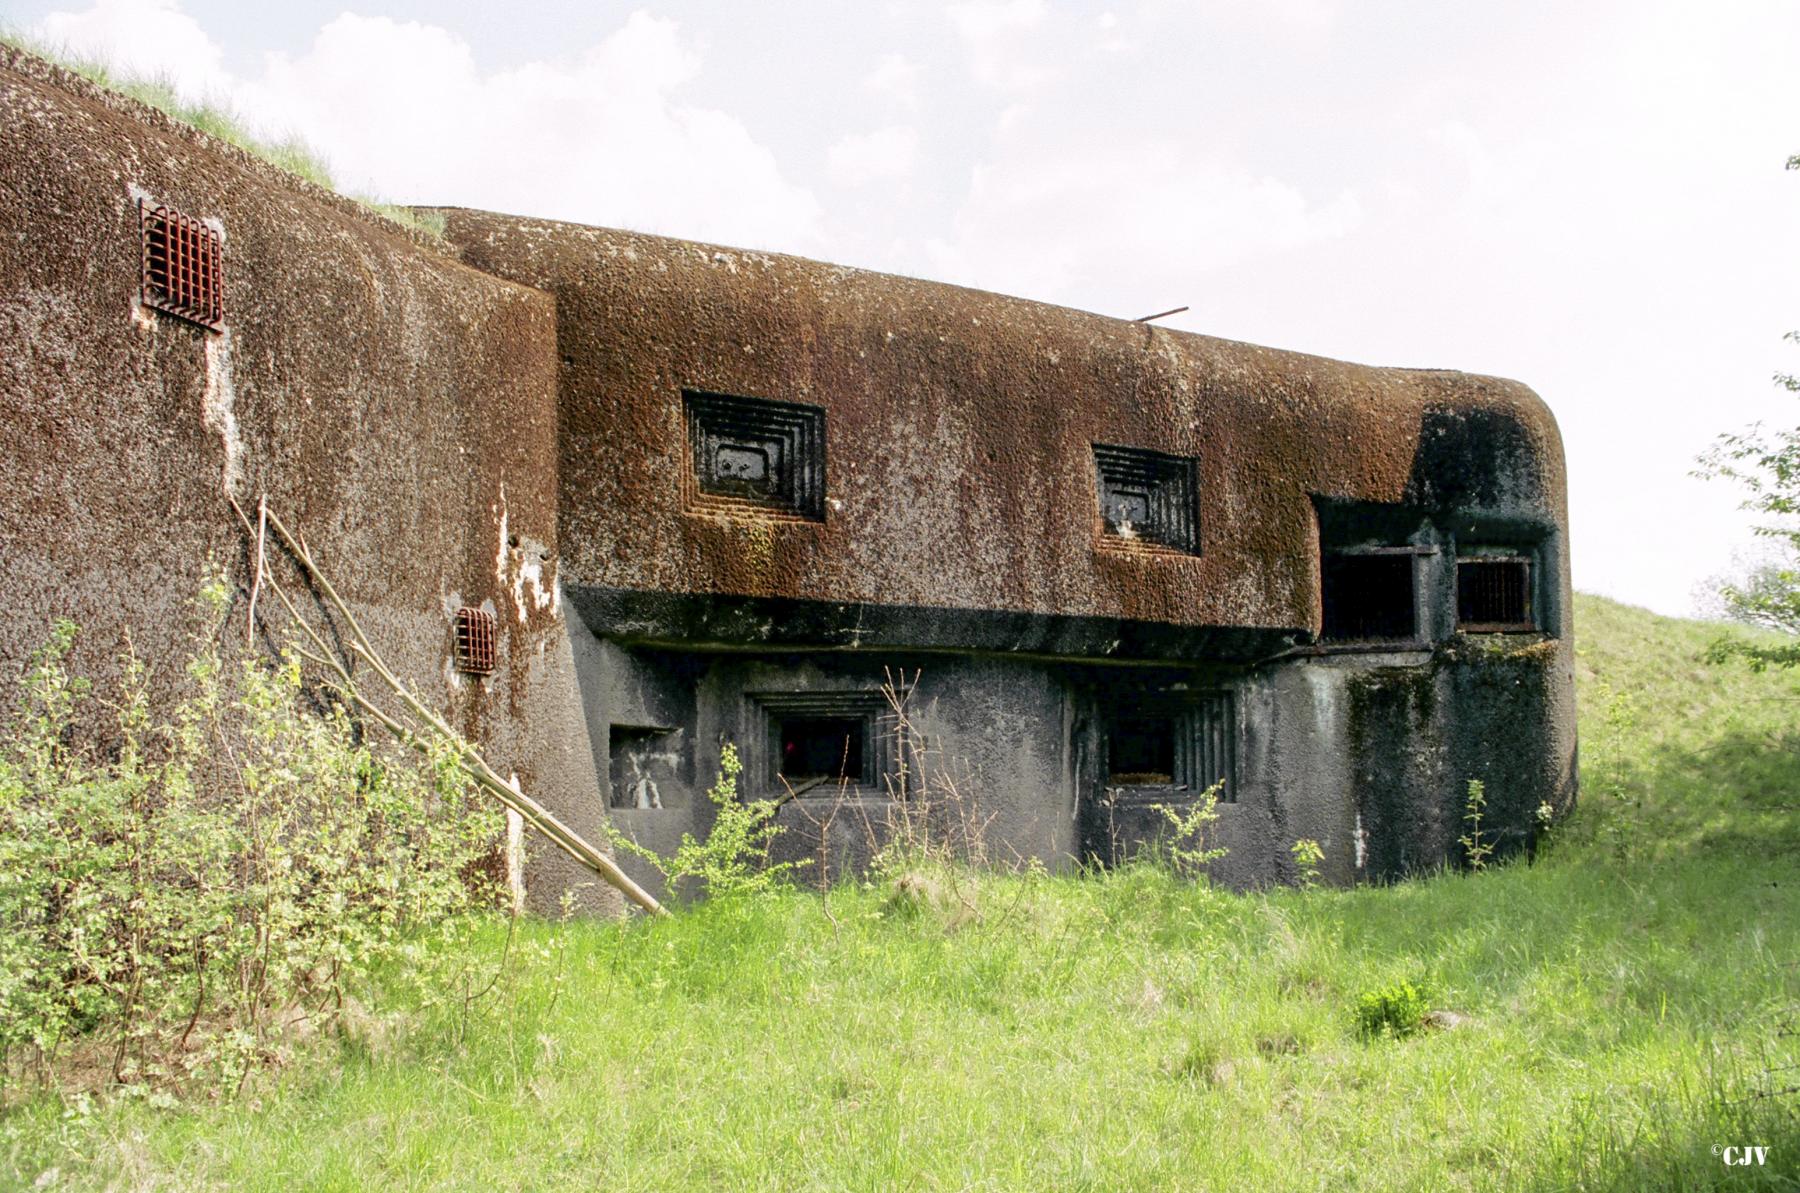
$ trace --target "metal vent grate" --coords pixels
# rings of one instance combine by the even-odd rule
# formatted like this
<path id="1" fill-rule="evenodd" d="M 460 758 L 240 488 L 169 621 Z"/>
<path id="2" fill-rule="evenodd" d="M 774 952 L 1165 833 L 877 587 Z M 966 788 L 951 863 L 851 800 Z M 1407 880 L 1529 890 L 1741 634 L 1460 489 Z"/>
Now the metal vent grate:
<path id="1" fill-rule="evenodd" d="M 1475 557 L 1459 559 L 1457 565 L 1458 629 L 1472 632 L 1524 630 L 1534 629 L 1530 597 L 1530 563 L 1522 558 Z"/>
<path id="2" fill-rule="evenodd" d="M 1165 697 L 1139 702 L 1124 696 L 1108 723 L 1107 758 L 1107 786 L 1124 788 L 1181 789 L 1196 794 L 1222 783 L 1218 798 L 1222 803 L 1236 800 L 1236 749 L 1237 727 L 1234 699 L 1230 692 L 1209 692 L 1176 699 Z"/>
<path id="3" fill-rule="evenodd" d="M 455 621 L 456 668 L 466 674 L 489 675 L 495 670 L 496 662 L 495 654 L 496 622 L 492 614 L 478 608 L 464 607 L 457 610 Z"/>
<path id="4" fill-rule="evenodd" d="M 1195 792 L 1201 792 L 1219 783 L 1223 784 L 1218 796 L 1221 802 L 1236 801 L 1236 748 L 1237 726 L 1233 696 L 1230 692 L 1204 693 L 1197 698 L 1184 719 L 1180 754 L 1176 761 L 1176 780 Z"/>
<path id="5" fill-rule="evenodd" d="M 222 241 L 218 232 L 199 221 L 168 208 L 139 199 L 142 252 L 142 301 L 149 306 L 214 331 L 222 328 L 224 283 Z"/>
<path id="6" fill-rule="evenodd" d="M 823 520 L 825 475 L 824 409 L 797 403 L 688 391 L 684 395 L 693 462 L 696 505 L 789 515 L 812 520 Z"/>
<path id="7" fill-rule="evenodd" d="M 1196 462 L 1193 458 L 1168 455 L 1150 450 L 1094 444 L 1093 448 L 1101 513 L 1107 537 L 1142 546 L 1159 547 L 1196 555 L 1199 550 L 1198 517 L 1196 507 Z"/>

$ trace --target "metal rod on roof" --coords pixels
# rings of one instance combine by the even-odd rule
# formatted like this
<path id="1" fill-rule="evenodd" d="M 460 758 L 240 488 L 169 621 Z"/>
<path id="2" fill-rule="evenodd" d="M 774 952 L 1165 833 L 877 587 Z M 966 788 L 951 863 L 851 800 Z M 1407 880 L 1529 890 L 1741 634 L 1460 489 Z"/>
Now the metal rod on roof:
<path id="1" fill-rule="evenodd" d="M 1150 315 L 1133 320 L 1135 322 L 1146 323 L 1172 315 L 1188 311 L 1191 307 L 1185 305 Z"/>

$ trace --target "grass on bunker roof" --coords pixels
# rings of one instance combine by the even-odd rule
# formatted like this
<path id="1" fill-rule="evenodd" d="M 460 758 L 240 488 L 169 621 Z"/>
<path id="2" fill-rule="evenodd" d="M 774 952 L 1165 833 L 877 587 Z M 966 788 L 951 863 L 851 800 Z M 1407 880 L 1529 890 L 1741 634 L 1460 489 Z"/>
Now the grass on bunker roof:
<path id="1" fill-rule="evenodd" d="M 105 89 L 134 99 L 217 139 L 232 144 L 290 174 L 330 191 L 338 190 L 326 158 L 298 136 L 273 138 L 254 132 L 228 104 L 211 99 L 197 103 L 181 96 L 170 78 L 141 75 L 125 71 L 105 59 L 36 40 L 0 26 L 0 43 L 43 58 Z M 373 212 L 401 226 L 441 239 L 446 224 L 442 215 L 387 203 L 369 195 L 354 194 L 347 196 Z"/>
<path id="2" fill-rule="evenodd" d="M 792 1189 L 1759 1189 L 1800 1187 L 1800 713 L 1800 677 L 1702 661 L 1716 629 L 1582 596 L 1575 603 L 1584 785 L 1581 807 L 1537 861 L 1377 888 L 1230 896 L 1139 868 L 1095 877 L 974 876 L 971 897 L 981 916 L 898 913 L 876 887 L 689 909 L 663 922 L 532 924 L 513 948 L 527 968 L 461 1023 L 460 1007 L 403 1009 L 400 1037 L 357 1031 L 227 1103 L 158 1109 L 141 1101 L 28 1103 L 0 1119 L 0 1177 L 28 1186 L 55 1168 L 54 1187 Z M 1434 1005 L 1468 1015 L 1465 1026 L 1398 1039 L 1359 1040 L 1350 1013 L 1359 992 L 1404 979 L 1428 984 Z M 1765 1164 L 1726 1167 L 1722 1148 L 1765 1146 Z M 479 964 L 498 961 L 505 929 L 486 928 Z"/>

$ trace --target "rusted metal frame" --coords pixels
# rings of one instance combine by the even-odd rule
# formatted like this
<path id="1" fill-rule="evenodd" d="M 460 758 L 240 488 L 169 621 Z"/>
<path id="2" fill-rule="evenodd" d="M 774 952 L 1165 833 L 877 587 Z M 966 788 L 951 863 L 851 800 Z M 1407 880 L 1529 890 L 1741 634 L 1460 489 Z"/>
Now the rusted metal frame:
<path id="1" fill-rule="evenodd" d="M 1524 555 L 1475 555 L 1459 557 L 1457 561 L 1458 632 L 1475 633 L 1510 633 L 1536 632 L 1538 628 L 1533 612 L 1532 587 L 1532 558 Z M 1515 593 L 1510 589 L 1516 583 L 1519 617 L 1464 622 L 1461 618 L 1463 567 L 1476 568 L 1477 584 L 1486 586 L 1483 592 L 1493 606 L 1511 606 Z M 1507 574 L 1508 567 L 1520 569 L 1516 578 Z"/>
<path id="2" fill-rule="evenodd" d="M 141 298 L 146 305 L 211 330 L 220 330 L 223 322 L 223 284 L 222 239 L 214 229 L 165 205 L 154 205 L 140 197 L 139 212 L 141 247 Z"/>
<path id="3" fill-rule="evenodd" d="M 455 622 L 456 652 L 458 669 L 465 673 L 483 676 L 492 674 L 496 667 L 495 620 L 493 615 L 482 609 L 464 606 L 457 611 Z"/>

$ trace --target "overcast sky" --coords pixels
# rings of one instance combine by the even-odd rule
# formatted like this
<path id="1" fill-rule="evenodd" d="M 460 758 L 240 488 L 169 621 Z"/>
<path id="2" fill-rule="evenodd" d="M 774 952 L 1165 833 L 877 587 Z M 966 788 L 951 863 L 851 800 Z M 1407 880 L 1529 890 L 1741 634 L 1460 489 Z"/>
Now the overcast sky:
<path id="1" fill-rule="evenodd" d="M 329 159 L 341 187 L 398 201 L 475 206 L 777 250 L 998 290 L 1129 318 L 1189 304 L 1168 326 L 1365 362 L 1510 375 L 1538 389 L 1558 416 L 1568 448 L 1575 585 L 1676 614 L 1753 544 L 1732 490 L 1688 477 L 1694 455 L 1717 433 L 1758 419 L 1795 424 L 1800 407 L 1769 384 L 1776 368 L 1800 370 L 1800 348 L 1779 338 L 1800 323 L 1800 175 L 1781 168 L 1800 147 L 1800 5 L 1792 0 L 1477 2 L 1357 0 L 832 2 L 643 4 L 185 0 L 0 0 L 0 19 L 15 30 L 171 77 L 186 93 L 227 98 L 253 125 L 301 134 Z"/>

